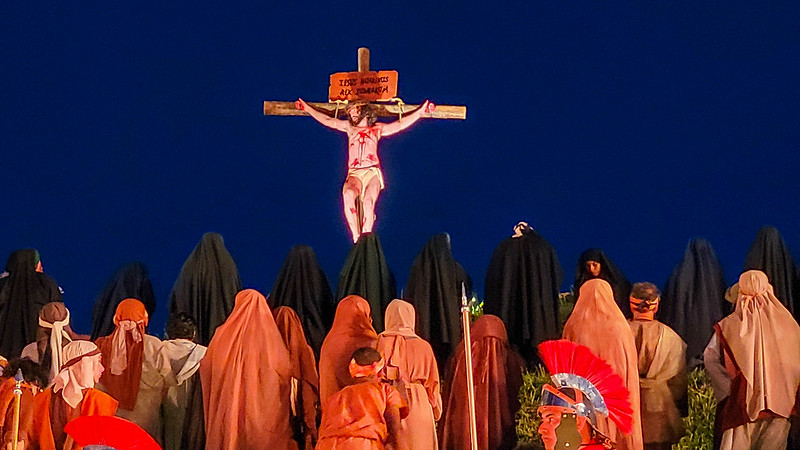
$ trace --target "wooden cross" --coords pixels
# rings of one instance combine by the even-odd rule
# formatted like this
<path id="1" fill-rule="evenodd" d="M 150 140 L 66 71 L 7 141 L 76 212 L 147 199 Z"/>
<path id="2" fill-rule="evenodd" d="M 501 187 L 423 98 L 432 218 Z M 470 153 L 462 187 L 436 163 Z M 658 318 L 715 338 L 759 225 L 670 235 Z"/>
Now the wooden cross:
<path id="1" fill-rule="evenodd" d="M 288 116 L 300 116 L 309 114 L 295 107 L 295 102 L 269 101 L 263 101 L 263 115 Z M 441 105 L 436 104 L 435 111 L 423 114 L 422 118 L 449 119 L 466 119 L 466 106 Z M 396 117 L 402 114 L 406 114 L 417 109 L 421 105 L 372 103 L 374 109 L 379 117 Z M 334 102 L 309 102 L 308 104 L 320 111 L 325 112 L 332 116 L 338 112 L 344 113 L 344 107 Z M 361 47 L 358 51 L 358 73 L 369 73 L 369 49 Z"/>

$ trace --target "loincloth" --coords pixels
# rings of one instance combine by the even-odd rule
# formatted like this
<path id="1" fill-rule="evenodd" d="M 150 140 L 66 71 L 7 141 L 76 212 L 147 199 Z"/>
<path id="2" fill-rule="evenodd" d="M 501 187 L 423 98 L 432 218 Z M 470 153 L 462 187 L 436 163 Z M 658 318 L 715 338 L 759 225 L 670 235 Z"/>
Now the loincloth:
<path id="1" fill-rule="evenodd" d="M 371 166 L 371 167 L 348 169 L 347 177 L 353 177 L 359 180 L 361 184 L 360 196 L 363 197 L 368 184 L 373 178 L 377 177 L 380 185 L 380 189 L 383 190 L 385 185 L 382 172 L 379 166 Z"/>

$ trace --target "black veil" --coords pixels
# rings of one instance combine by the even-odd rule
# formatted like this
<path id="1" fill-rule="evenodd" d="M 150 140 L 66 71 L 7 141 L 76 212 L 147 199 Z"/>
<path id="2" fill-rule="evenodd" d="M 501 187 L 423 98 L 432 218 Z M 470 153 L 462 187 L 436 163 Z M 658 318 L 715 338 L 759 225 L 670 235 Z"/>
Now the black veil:
<path id="1" fill-rule="evenodd" d="M 702 354 L 712 335 L 714 325 L 729 312 L 729 306 L 725 299 L 726 283 L 723 270 L 710 243 L 704 239 L 697 238 L 689 241 L 682 260 L 673 270 L 663 290 L 662 297 L 656 318 L 668 325 L 683 338 L 687 345 L 686 353 L 688 370 L 702 363 Z"/>
<path id="2" fill-rule="evenodd" d="M 388 266 L 377 233 L 369 233 L 361 235 L 347 257 L 339 275 L 336 298 L 336 302 L 349 295 L 358 295 L 369 301 L 374 329 L 379 333 L 383 331 L 384 326 L 383 313 L 386 307 L 396 296 L 395 280 Z"/>
<path id="3" fill-rule="evenodd" d="M 288 306 L 296 312 L 302 324 L 307 339 L 318 358 L 321 345 L 332 322 L 335 309 L 332 292 L 327 278 L 319 264 L 316 255 L 311 247 L 304 245 L 296 245 L 289 252 L 279 272 L 268 299 L 271 309 L 283 306 Z"/>
<path id="4" fill-rule="evenodd" d="M 197 324 L 197 333 L 196 342 L 206 346 L 208 345 L 216 328 L 225 321 L 233 308 L 236 294 L 242 287 L 236 264 L 224 244 L 222 236 L 216 233 L 206 233 L 185 262 L 174 285 L 169 299 L 170 313 L 183 312 L 193 317 Z"/>
<path id="5" fill-rule="evenodd" d="M 454 258 L 451 251 L 450 238 L 447 233 L 440 233 L 431 238 L 416 257 L 412 265 L 404 294 L 404 298 L 416 308 L 416 334 L 430 343 L 441 368 L 462 339 L 461 318 L 460 314 L 462 282 L 469 297 L 472 292 L 472 281 L 464 269 Z"/>
<path id="6" fill-rule="evenodd" d="M 559 327 L 559 294 L 563 276 L 563 272 L 554 249 L 545 239 L 530 227 L 525 227 L 519 236 L 506 238 L 497 246 L 490 260 L 486 276 L 484 313 L 498 315 L 506 325 L 509 340 L 530 365 L 538 361 L 537 347 L 542 341 L 559 338 L 561 331 Z"/>

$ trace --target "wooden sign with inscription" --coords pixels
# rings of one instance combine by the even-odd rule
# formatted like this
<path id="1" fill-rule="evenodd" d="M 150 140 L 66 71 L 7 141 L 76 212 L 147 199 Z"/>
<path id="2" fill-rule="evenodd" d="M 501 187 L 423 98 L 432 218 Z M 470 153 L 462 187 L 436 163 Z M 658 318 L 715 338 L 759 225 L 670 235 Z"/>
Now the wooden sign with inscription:
<path id="1" fill-rule="evenodd" d="M 329 101 L 373 101 L 388 100 L 397 97 L 397 89 L 398 71 L 369 71 L 367 72 L 343 72 L 331 74 L 330 78 L 329 95 Z"/>

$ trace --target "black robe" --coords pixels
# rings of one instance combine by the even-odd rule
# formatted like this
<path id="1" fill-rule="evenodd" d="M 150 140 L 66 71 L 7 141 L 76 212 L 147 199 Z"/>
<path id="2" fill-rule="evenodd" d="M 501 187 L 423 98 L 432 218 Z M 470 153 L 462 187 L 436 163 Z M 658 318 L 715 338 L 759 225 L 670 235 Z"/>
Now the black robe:
<path id="1" fill-rule="evenodd" d="M 326 276 L 319 264 L 316 255 L 311 247 L 304 245 L 296 245 L 290 251 L 286 258 L 269 295 L 268 301 L 271 309 L 283 306 L 288 306 L 296 312 L 302 324 L 308 344 L 312 347 L 318 360 L 321 345 L 333 320 L 335 309 L 332 292 Z"/>
<path id="2" fill-rule="evenodd" d="M 394 278 L 388 266 L 377 234 L 373 233 L 362 234 L 348 255 L 339 275 L 336 298 L 337 302 L 348 295 L 358 295 L 369 301 L 374 328 L 378 333 L 382 332 L 384 327 L 383 318 L 384 311 L 389 302 L 396 298 L 396 287 Z"/>
<path id="3" fill-rule="evenodd" d="M 710 243 L 704 239 L 691 239 L 688 244 L 682 260 L 673 270 L 664 288 L 656 318 L 676 331 L 686 343 L 687 371 L 701 364 L 703 352 L 713 333 L 713 326 L 729 312 L 729 306 L 725 299 L 726 282 L 722 268 Z"/>
<path id="4" fill-rule="evenodd" d="M 405 299 L 416 308 L 416 334 L 430 343 L 441 369 L 462 339 L 461 312 L 462 283 L 464 284 L 467 294 L 471 299 L 472 281 L 464 269 L 454 258 L 451 252 L 450 237 L 445 233 L 440 233 L 431 238 L 416 257 L 411 267 L 404 295 Z"/>
<path id="5" fill-rule="evenodd" d="M 752 270 L 760 270 L 765 273 L 774 289 L 774 294 L 789 311 L 797 318 L 800 313 L 800 278 L 791 254 L 779 232 L 775 227 L 765 226 L 760 229 L 755 238 L 746 257 L 743 271 Z"/>
<path id="6" fill-rule="evenodd" d="M 222 236 L 216 233 L 206 233 L 185 262 L 170 294 L 169 307 L 171 313 L 183 312 L 193 317 L 197 324 L 197 336 L 195 341 L 207 347 L 216 329 L 226 320 L 233 308 L 236 294 L 241 290 L 242 286 L 235 262 L 225 247 Z"/>
<path id="7" fill-rule="evenodd" d="M 546 340 L 559 339 L 561 332 L 559 325 L 559 299 L 560 287 L 563 280 L 563 272 L 554 248 L 541 236 L 529 227 L 520 237 L 510 237 L 502 241 L 495 250 L 490 260 L 486 275 L 485 290 L 484 313 L 499 316 L 506 325 L 509 341 L 530 365 L 537 363 L 539 359 L 537 349 L 538 344 Z"/>
<path id="8" fill-rule="evenodd" d="M 35 271 L 38 259 L 38 252 L 34 249 L 22 249 L 11 253 L 4 270 L 10 274 L 0 280 L 0 355 L 10 359 L 19 355 L 24 347 L 28 344 L 35 341 L 38 328 L 38 319 L 41 308 L 48 303 L 62 300 L 60 289 L 54 280 L 46 274 Z"/>
<path id="9" fill-rule="evenodd" d="M 121 267 L 111 278 L 96 299 L 93 310 L 91 339 L 95 340 L 100 337 L 109 335 L 116 329 L 113 321 L 117 306 L 123 299 L 132 298 L 140 300 L 144 305 L 150 317 L 154 314 L 156 307 L 156 299 L 146 266 L 140 262 L 131 262 Z"/>
<path id="10" fill-rule="evenodd" d="M 616 302 L 626 318 L 632 318 L 632 314 L 629 303 L 629 297 L 632 286 L 623 273 L 605 254 L 601 249 L 593 248 L 585 251 L 580 255 L 576 269 L 575 281 L 573 287 L 573 292 L 577 295 L 583 283 L 594 278 L 600 278 L 608 282 L 612 288 Z M 595 261 L 601 263 L 601 271 L 598 277 L 593 276 L 586 268 L 587 261 Z"/>

